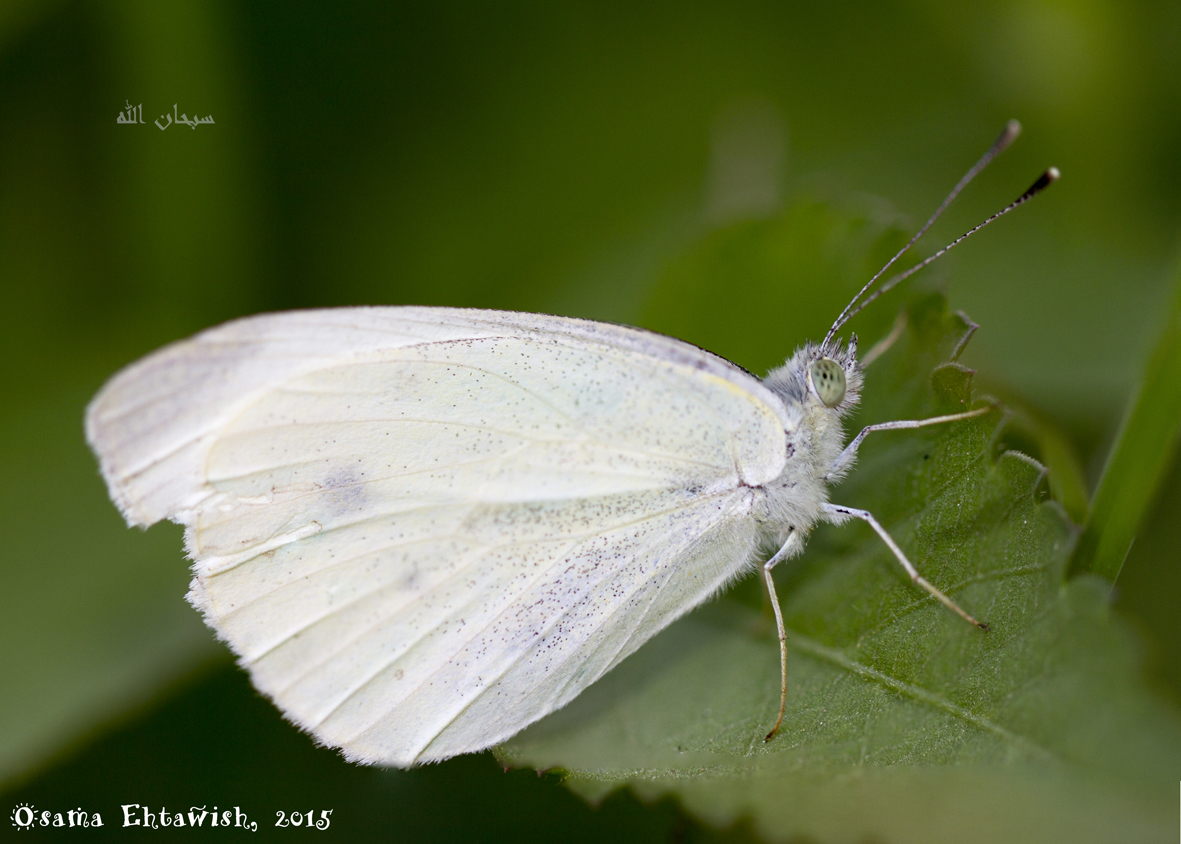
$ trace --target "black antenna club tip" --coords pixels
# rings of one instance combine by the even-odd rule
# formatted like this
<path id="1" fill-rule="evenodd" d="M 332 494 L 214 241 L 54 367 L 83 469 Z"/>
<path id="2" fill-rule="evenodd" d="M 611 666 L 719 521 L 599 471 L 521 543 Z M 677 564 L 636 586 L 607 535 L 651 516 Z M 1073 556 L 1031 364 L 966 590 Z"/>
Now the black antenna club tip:
<path id="1" fill-rule="evenodd" d="M 1057 168 L 1051 167 L 1042 174 L 1016 202 L 1019 204 L 1031 198 L 1054 182 L 1060 177 L 1060 173 Z"/>

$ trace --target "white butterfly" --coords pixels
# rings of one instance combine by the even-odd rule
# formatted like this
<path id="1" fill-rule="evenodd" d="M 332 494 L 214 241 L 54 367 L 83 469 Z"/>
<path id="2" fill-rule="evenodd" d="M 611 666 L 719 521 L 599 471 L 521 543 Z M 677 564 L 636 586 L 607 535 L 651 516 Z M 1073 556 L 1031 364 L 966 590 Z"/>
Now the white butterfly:
<path id="1" fill-rule="evenodd" d="M 827 486 L 847 473 L 866 432 L 965 419 L 989 408 L 933 419 L 871 426 L 844 448 L 841 419 L 856 403 L 862 379 L 855 341 L 843 346 L 832 335 L 854 311 L 852 302 L 821 345 L 807 345 L 764 380 L 696 346 L 639 329 L 554 316 L 423 307 L 353 308 L 268 314 L 237 320 L 164 348 L 118 373 L 87 409 L 87 434 L 115 502 L 130 524 L 146 526 L 166 518 L 182 523 L 194 573 L 189 599 L 288 718 L 352 760 L 404 767 L 490 747 L 563 705 L 666 625 L 756 566 L 760 550 L 776 551 L 762 568 L 773 599 L 772 566 L 801 549 L 817 521 L 867 520 L 918 583 L 968 620 L 975 621 L 923 579 L 870 514 L 829 503 Z"/>

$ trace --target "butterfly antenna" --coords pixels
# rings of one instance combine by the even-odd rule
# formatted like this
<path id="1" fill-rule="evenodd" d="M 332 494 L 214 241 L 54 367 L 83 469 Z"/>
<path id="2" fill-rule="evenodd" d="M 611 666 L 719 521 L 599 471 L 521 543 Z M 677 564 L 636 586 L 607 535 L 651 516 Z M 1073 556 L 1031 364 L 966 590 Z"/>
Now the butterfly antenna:
<path id="1" fill-rule="evenodd" d="M 1019 197 L 1007 206 L 968 231 L 923 261 L 904 272 L 891 278 L 871 294 L 849 313 L 847 319 L 857 314 L 877 298 L 943 255 L 955 246 L 997 219 L 1003 216 L 1031 199 L 1059 178 L 1060 174 L 1057 168 L 1051 167 L 1041 175 L 1035 183 Z"/>
<path id="2" fill-rule="evenodd" d="M 937 209 L 920 229 L 863 287 L 854 297 L 838 317 L 826 336 L 822 347 L 827 347 L 834 335 L 860 308 L 853 310 L 858 301 L 891 266 L 910 249 L 913 245 L 930 227 L 963 189 L 976 175 L 1017 138 L 1021 131 L 1021 124 L 1016 120 L 1010 120 L 995 141 L 985 153 L 961 179 Z"/>

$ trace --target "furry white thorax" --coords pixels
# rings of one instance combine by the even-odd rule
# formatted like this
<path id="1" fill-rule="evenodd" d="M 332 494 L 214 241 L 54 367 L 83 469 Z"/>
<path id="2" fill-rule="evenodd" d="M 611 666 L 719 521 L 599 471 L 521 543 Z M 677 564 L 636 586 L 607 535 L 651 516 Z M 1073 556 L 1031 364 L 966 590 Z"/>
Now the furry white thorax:
<path id="1" fill-rule="evenodd" d="M 763 528 L 766 547 L 778 550 L 794 529 L 806 537 L 819 518 L 820 506 L 828 501 L 828 483 L 840 481 L 852 466 L 851 462 L 833 475 L 829 471 L 844 448 L 843 418 L 857 406 L 864 375 L 857 359 L 857 341 L 854 335 L 847 345 L 836 343 L 824 346 L 810 342 L 801 347 L 780 367 L 769 372 L 763 384 L 781 398 L 788 411 L 789 423 L 786 427 L 787 459 L 780 477 L 758 489 L 753 513 Z M 825 357 L 842 366 L 846 380 L 846 394 L 839 404 L 831 408 L 822 403 L 811 383 L 809 374 L 812 364 Z"/>

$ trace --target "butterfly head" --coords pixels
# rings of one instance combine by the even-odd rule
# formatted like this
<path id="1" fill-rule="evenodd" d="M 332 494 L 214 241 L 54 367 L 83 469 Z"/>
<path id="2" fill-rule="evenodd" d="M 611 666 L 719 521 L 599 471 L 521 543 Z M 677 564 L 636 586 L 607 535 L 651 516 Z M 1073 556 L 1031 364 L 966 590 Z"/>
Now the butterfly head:
<path id="1" fill-rule="evenodd" d="M 857 342 L 855 334 L 846 345 L 834 340 L 820 345 L 809 343 L 798 349 L 782 366 L 770 372 L 763 382 L 787 402 L 811 408 L 819 412 L 830 411 L 842 417 L 852 410 L 858 402 L 863 379 L 862 371 L 857 358 Z"/>

